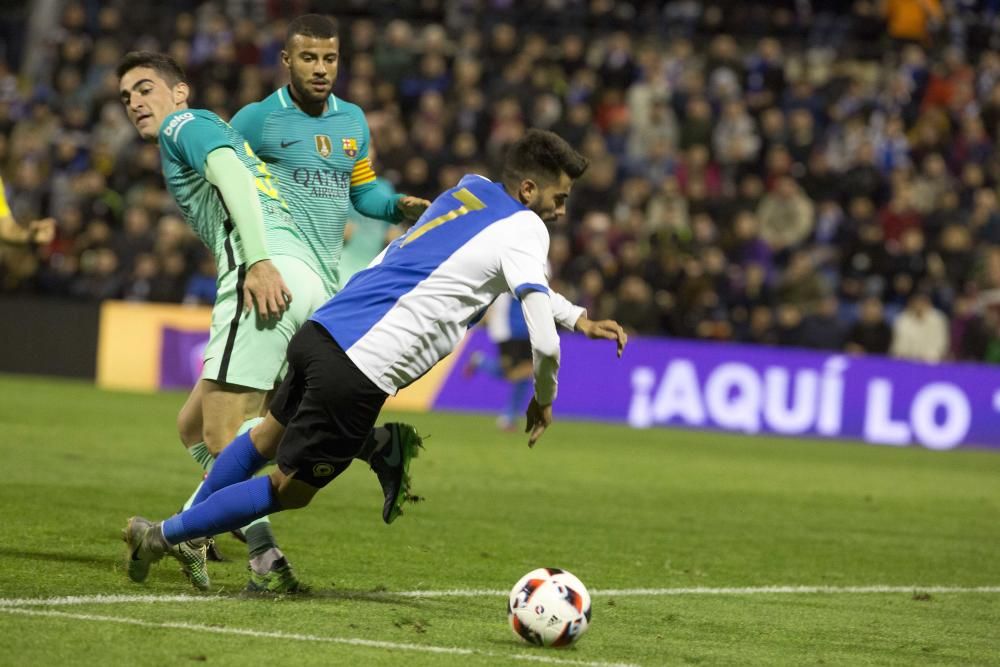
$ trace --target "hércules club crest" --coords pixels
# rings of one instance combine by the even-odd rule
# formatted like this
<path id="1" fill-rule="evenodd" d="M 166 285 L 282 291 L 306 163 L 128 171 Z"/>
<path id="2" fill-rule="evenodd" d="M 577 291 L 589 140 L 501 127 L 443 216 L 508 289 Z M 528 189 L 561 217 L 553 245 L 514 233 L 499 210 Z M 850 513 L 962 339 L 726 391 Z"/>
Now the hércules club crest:
<path id="1" fill-rule="evenodd" d="M 357 140 L 354 138 L 343 138 L 342 141 L 343 150 L 346 156 L 353 159 L 358 155 L 358 149 Z"/>
<path id="2" fill-rule="evenodd" d="M 314 135 L 316 150 L 324 159 L 330 156 L 332 152 L 332 143 L 330 137 L 326 135 L 316 134 L 318 135 Z"/>

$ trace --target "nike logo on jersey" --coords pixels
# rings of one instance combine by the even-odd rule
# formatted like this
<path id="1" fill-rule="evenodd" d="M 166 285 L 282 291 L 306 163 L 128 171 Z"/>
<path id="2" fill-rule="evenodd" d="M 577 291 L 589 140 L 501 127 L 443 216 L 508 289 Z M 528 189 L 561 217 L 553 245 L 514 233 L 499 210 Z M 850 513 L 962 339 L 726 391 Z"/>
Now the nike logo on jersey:
<path id="1" fill-rule="evenodd" d="M 296 140 L 287 142 L 283 140 L 280 142 L 281 148 L 286 148 L 298 143 L 299 143 L 303 140 Z"/>

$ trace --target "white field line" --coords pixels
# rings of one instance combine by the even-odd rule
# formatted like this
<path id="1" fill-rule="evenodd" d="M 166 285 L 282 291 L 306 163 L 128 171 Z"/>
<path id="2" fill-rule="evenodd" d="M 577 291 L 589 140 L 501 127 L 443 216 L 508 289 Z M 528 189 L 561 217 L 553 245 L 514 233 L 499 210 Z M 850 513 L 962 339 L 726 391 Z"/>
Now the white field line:
<path id="1" fill-rule="evenodd" d="M 328 643 L 377 649 L 442 654 L 475 656 L 583 667 L 637 667 L 626 663 L 610 663 L 556 658 L 547 656 L 516 653 L 504 653 L 455 647 L 447 647 L 351 638 L 331 637 L 274 631 L 261 631 L 242 628 L 209 626 L 180 622 L 153 622 L 121 617 L 8 607 L 0 607 L 0 613 L 40 617 L 52 617 L 80 621 L 113 623 L 160 629 L 175 629 L 216 634 L 295 641 Z M 190 598 L 195 599 L 220 599 L 216 598 Z"/>
<path id="2" fill-rule="evenodd" d="M 22 598 L 6 599 L 0 598 L 0 608 L 10 607 L 53 606 L 101 605 L 128 603 L 196 602 L 207 602 L 218 601 L 225 598 L 212 596 L 176 595 L 107 595 L 100 594 L 87 596 L 70 596 L 43 598 Z"/>
<path id="3" fill-rule="evenodd" d="M 983 586 L 973 587 L 951 586 L 924 586 L 920 585 L 902 586 L 876 585 L 864 586 L 779 586 L 744 587 L 717 587 L 596 589 L 590 592 L 592 596 L 609 597 L 729 595 L 734 596 L 780 594 L 905 594 L 916 592 L 970 594 L 968 593 L 991 594 L 1000 593 L 1000 586 Z M 507 591 L 493 590 L 477 590 L 455 589 L 456 590 L 387 592 L 383 595 L 416 598 L 507 596 Z"/>
<path id="4" fill-rule="evenodd" d="M 948 594 L 1000 594 L 1000 586 L 972 586 L 926 585 L 819 586 L 785 585 L 750 587 L 635 588 L 631 589 L 594 589 L 591 596 L 606 597 L 676 596 L 693 596 L 726 595 L 732 596 L 818 594 L 830 595 L 847 594 L 909 594 L 914 592 Z M 41 598 L 0 598 L 0 608 L 99 605 L 112 605 L 126 603 L 213 602 L 242 599 L 237 597 L 202 595 L 93 595 Z M 498 597 L 507 595 L 506 591 L 487 589 L 453 589 L 449 590 L 434 590 L 350 592 L 360 598 L 396 597 L 415 598 L 480 597 Z"/>

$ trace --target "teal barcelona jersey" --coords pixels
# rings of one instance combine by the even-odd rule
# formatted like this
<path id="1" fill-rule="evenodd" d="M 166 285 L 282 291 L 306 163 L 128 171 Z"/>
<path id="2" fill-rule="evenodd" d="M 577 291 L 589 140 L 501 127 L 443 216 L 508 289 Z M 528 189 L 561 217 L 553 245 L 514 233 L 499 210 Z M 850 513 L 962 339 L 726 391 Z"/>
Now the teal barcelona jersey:
<path id="1" fill-rule="evenodd" d="M 206 158 L 214 149 L 230 147 L 254 177 L 264 220 L 265 240 L 270 255 L 289 255 L 298 257 L 309 252 L 266 164 L 259 159 L 241 135 L 211 111 L 196 109 L 175 111 L 164 119 L 159 132 L 161 165 L 167 187 L 177 203 L 186 221 L 215 256 L 219 280 L 227 273 L 244 263 L 242 242 L 218 189 L 205 178 Z"/>
<path id="2" fill-rule="evenodd" d="M 325 113 L 317 117 L 310 116 L 296 106 L 286 86 L 259 102 L 247 105 L 234 116 L 231 123 L 247 140 L 255 153 L 263 159 L 278 181 L 280 189 L 305 240 L 311 248 L 314 265 L 330 295 L 336 292 L 339 283 L 338 268 L 343 247 L 344 229 L 351 206 L 351 189 L 356 193 L 374 188 L 376 177 L 369 158 L 370 132 L 362 108 L 330 95 Z M 395 196 L 386 197 L 386 220 L 394 221 Z"/>

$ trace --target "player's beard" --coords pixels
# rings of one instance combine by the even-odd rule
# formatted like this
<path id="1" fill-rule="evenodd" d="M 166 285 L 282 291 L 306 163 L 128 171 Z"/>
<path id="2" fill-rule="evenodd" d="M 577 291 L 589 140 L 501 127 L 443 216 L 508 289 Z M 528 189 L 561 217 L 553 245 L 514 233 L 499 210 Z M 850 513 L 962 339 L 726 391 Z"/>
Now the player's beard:
<path id="1" fill-rule="evenodd" d="M 324 87 L 322 92 L 318 92 L 313 86 L 313 82 L 311 78 L 300 78 L 292 81 L 292 86 L 297 97 L 304 102 L 311 104 L 319 103 L 324 101 L 328 98 L 332 91 L 331 83 Z"/>

